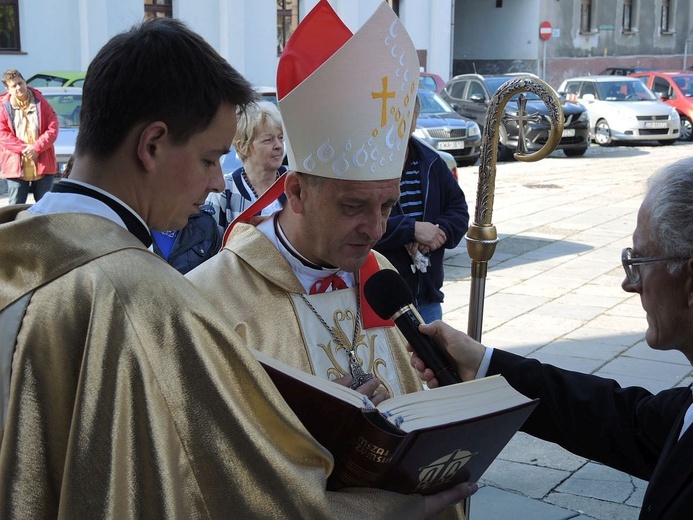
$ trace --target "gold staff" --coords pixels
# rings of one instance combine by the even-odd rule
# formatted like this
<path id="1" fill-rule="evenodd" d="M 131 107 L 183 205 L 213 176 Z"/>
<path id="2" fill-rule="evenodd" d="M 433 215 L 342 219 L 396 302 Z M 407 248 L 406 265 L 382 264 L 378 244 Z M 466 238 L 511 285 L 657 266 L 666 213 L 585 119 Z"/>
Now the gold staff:
<path id="1" fill-rule="evenodd" d="M 518 115 L 510 119 L 516 120 L 519 128 L 518 152 L 514 154 L 515 159 L 525 162 L 539 161 L 551 153 L 561 140 L 564 122 L 564 118 L 560 101 L 551 87 L 536 77 L 519 77 L 503 84 L 491 98 L 482 138 L 478 186 L 474 222 L 470 225 L 466 235 L 467 249 L 472 262 L 471 271 L 472 279 L 468 325 L 468 335 L 480 342 L 481 337 L 486 276 L 488 268 L 488 262 L 493 256 L 498 239 L 495 227 L 492 223 L 492 213 L 495 187 L 496 165 L 501 119 L 506 104 L 514 95 L 524 92 L 530 92 L 539 96 L 548 108 L 551 127 L 549 138 L 542 148 L 535 153 L 527 154 L 524 141 L 524 126 L 526 122 L 534 119 L 537 115 L 528 115 L 525 111 L 526 100 L 522 94 L 518 100 Z"/>

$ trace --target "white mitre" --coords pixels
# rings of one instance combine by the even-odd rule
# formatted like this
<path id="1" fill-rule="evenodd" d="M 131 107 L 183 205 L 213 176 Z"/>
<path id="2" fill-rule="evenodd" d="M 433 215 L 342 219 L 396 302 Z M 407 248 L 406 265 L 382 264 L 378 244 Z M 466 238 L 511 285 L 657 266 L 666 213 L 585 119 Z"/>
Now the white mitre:
<path id="1" fill-rule="evenodd" d="M 419 81 L 419 63 L 415 48 L 407 32 L 387 3 L 383 2 L 363 26 L 353 36 L 326 0 L 321 0 L 299 25 L 286 46 L 279 63 L 277 81 L 279 104 L 285 129 L 285 140 L 289 169 L 324 177 L 348 180 L 378 180 L 400 178 L 413 116 L 413 109 Z"/>

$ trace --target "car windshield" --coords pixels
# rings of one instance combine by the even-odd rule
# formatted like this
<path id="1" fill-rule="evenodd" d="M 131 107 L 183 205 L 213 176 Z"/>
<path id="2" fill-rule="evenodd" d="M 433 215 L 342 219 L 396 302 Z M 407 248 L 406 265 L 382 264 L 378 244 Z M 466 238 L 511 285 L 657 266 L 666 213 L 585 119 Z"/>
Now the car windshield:
<path id="1" fill-rule="evenodd" d="M 421 114 L 456 113 L 437 93 L 424 89 L 419 89 L 418 93 L 421 103 Z"/>
<path id="2" fill-rule="evenodd" d="M 63 128 L 75 128 L 79 127 L 79 121 L 81 110 L 82 98 L 81 94 L 47 94 L 43 93 L 44 97 L 52 106 L 58 117 L 59 126 Z"/>
<path id="3" fill-rule="evenodd" d="M 693 97 L 693 75 L 686 75 L 684 76 L 678 76 L 673 78 L 673 80 L 679 88 L 683 94 L 687 97 Z"/>
<path id="4" fill-rule="evenodd" d="M 599 99 L 609 101 L 629 101 L 654 100 L 658 99 L 654 95 L 641 81 L 635 80 L 629 81 L 619 80 L 603 82 L 597 82 L 596 86 Z"/>
<path id="5" fill-rule="evenodd" d="M 500 77 L 488 77 L 490 78 L 485 78 L 485 82 L 492 96 L 500 87 L 500 86 L 507 82 L 518 78 Z M 529 92 L 524 92 L 525 97 L 529 100 L 540 100 L 540 97 L 533 93 Z M 516 100 L 520 94 L 516 94 L 511 100 Z"/>
<path id="6" fill-rule="evenodd" d="M 67 78 L 49 75 L 42 74 L 32 77 L 26 84 L 33 87 L 46 87 L 44 86 L 58 87 L 62 86 L 68 81 Z"/>

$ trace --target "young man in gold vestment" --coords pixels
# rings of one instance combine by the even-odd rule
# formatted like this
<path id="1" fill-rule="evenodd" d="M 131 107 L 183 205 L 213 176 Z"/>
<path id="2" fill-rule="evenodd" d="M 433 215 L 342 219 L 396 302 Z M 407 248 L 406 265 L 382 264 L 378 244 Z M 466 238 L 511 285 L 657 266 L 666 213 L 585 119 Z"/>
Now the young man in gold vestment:
<path id="1" fill-rule="evenodd" d="M 253 88 L 200 37 L 175 20 L 157 18 L 111 39 L 90 63 L 85 82 L 80 129 L 71 175 L 33 206 L 12 206 L 0 210 L 0 257 L 4 266 L 0 278 L 0 518 L 31 518 L 422 518 L 469 494 L 465 485 L 431 497 L 407 496 L 367 489 L 327 493 L 326 482 L 333 458 L 303 428 L 222 314 L 181 276 L 150 250 L 151 230 L 181 229 L 210 193 L 224 187 L 218 159 L 229 150 L 235 131 L 237 110 L 253 100 Z"/>

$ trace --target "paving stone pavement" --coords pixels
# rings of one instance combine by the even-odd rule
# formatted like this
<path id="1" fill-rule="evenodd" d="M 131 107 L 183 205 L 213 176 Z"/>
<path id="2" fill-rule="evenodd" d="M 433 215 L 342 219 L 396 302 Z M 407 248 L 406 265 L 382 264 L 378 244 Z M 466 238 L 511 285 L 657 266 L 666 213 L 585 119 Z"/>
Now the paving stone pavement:
<path id="1" fill-rule="evenodd" d="M 646 180 L 657 168 L 693 153 L 693 142 L 662 146 L 653 143 L 640 146 L 591 147 L 583 158 L 568 158 L 560 151 L 537 163 L 502 163 L 497 166 L 493 218 L 500 240 L 490 264 L 486 283 L 482 343 L 567 368 L 613 378 L 623 385 L 640 385 L 654 392 L 693 381 L 692 367 L 681 353 L 652 351 L 643 340 L 647 322 L 638 295 L 628 294 L 619 287 L 625 275 L 619 261 L 622 248 L 632 245 L 631 239 Z M 471 520 L 637 520 L 647 482 L 570 453 L 557 446 L 519 432 L 481 479 L 481 488 L 471 500 Z M 470 282 L 470 260 L 464 243 L 445 254 L 444 321 L 461 330 L 467 330 Z M 476 199 L 478 166 L 461 168 L 458 176 L 473 215 Z"/>
<path id="2" fill-rule="evenodd" d="M 638 296 L 626 293 L 619 288 L 624 275 L 620 262 L 621 249 L 630 245 L 646 178 L 659 167 L 693 153 L 693 143 L 677 143 L 672 146 L 645 145 L 602 148 L 593 145 L 583 158 L 567 158 L 560 151 L 537 163 L 514 162 L 498 164 L 493 219 L 500 241 L 488 268 L 482 342 L 566 368 L 614 378 L 622 385 L 640 385 L 654 392 L 693 382 L 693 369 L 679 352 L 655 352 L 644 343 L 646 320 Z M 572 454 L 555 445 L 518 432 L 482 478 L 480 489 L 471 501 L 471 520 L 636 520 L 647 483 Z M 464 243 L 446 253 L 444 320 L 462 331 L 467 329 L 471 263 Z M 459 182 L 466 195 L 473 215 L 476 197 L 478 166 L 459 168 Z M 0 185 L 0 207 L 8 203 Z"/>

